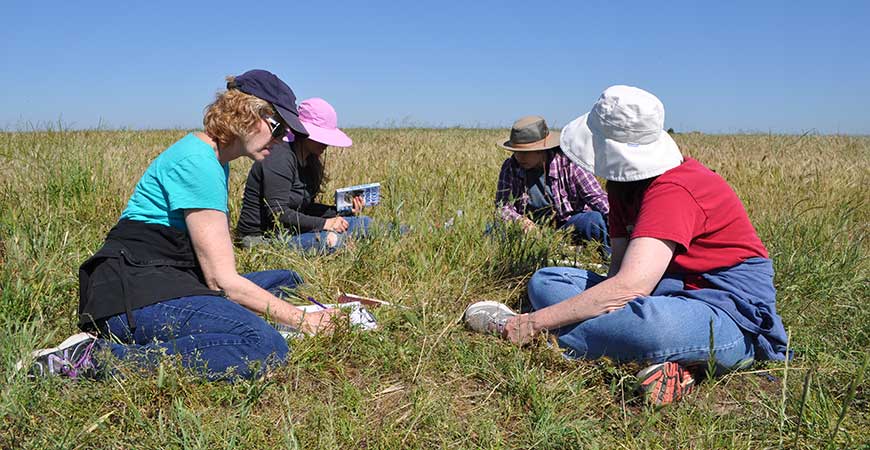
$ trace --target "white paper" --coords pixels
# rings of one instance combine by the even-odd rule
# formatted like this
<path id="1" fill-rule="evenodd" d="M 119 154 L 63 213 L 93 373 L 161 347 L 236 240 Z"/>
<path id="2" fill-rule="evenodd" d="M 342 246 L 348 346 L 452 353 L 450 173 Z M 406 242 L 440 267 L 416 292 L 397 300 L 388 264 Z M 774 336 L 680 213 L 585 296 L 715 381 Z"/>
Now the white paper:
<path id="1" fill-rule="evenodd" d="M 372 330 L 377 328 L 377 323 L 374 315 L 359 302 L 349 302 L 340 304 L 329 304 L 323 305 L 329 308 L 339 308 L 348 313 L 351 326 L 363 330 Z M 285 338 L 300 338 L 304 336 L 296 328 L 281 324 L 276 324 L 276 328 Z M 313 305 L 298 306 L 299 309 L 308 312 L 315 312 L 324 310 L 318 305 Z"/>

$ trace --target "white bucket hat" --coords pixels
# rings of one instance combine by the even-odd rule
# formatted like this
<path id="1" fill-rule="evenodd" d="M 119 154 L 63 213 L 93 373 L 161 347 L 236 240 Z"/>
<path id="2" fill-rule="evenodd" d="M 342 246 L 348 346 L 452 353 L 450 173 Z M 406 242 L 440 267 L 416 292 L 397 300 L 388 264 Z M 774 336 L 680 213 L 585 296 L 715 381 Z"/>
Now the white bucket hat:
<path id="1" fill-rule="evenodd" d="M 681 164 L 683 158 L 675 142 L 664 130 L 664 107 L 660 100 L 652 94 L 636 87 L 618 85 L 607 88 L 601 95 L 590 112 L 569 123 L 561 133 L 561 149 L 576 164 L 607 180 L 624 182 L 637 181 L 657 176 Z"/>

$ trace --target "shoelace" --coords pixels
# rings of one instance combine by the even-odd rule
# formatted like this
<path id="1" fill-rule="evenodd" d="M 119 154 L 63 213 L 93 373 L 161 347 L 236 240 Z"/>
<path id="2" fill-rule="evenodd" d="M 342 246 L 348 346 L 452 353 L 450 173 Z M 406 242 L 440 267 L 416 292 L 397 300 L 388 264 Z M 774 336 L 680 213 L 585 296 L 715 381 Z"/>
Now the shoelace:
<path id="1" fill-rule="evenodd" d="M 496 334 L 500 336 L 503 334 L 507 319 L 496 320 L 498 319 L 491 318 L 489 323 L 487 327 L 489 331 Z"/>
<path id="2" fill-rule="evenodd" d="M 668 404 L 680 399 L 685 395 L 692 391 L 694 380 L 690 372 L 674 363 L 666 363 L 647 379 L 644 383 L 647 387 L 644 389 L 652 402 L 658 405 L 663 405 Z"/>
<path id="3" fill-rule="evenodd" d="M 79 371 L 83 371 L 93 367 L 91 356 L 96 342 L 95 340 L 87 345 L 80 358 L 74 363 L 67 358 L 66 351 L 64 353 L 65 363 L 61 368 L 61 373 L 71 378 L 77 378 L 79 374 Z"/>

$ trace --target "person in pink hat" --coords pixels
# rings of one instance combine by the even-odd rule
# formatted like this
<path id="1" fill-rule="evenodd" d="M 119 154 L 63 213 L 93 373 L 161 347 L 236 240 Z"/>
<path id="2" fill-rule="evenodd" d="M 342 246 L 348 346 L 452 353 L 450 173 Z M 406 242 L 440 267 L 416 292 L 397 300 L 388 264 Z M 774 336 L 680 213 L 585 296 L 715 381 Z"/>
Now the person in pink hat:
<path id="1" fill-rule="evenodd" d="M 350 147 L 353 141 L 337 127 L 337 111 L 323 98 L 309 98 L 298 105 L 299 119 L 308 135 L 290 132 L 285 141 L 272 147 L 271 155 L 251 167 L 245 186 L 242 207 L 236 230 L 240 245 L 247 247 L 269 242 L 276 238 L 286 241 L 290 246 L 305 250 L 315 250 L 326 253 L 332 252 L 344 245 L 348 236 L 362 237 L 367 235 L 371 221 L 369 217 L 359 215 L 362 209 L 363 201 L 361 197 L 354 198 L 352 212 L 346 216 L 339 215 L 335 207 L 317 202 L 324 179 L 324 165 L 321 157 L 327 147 Z"/>

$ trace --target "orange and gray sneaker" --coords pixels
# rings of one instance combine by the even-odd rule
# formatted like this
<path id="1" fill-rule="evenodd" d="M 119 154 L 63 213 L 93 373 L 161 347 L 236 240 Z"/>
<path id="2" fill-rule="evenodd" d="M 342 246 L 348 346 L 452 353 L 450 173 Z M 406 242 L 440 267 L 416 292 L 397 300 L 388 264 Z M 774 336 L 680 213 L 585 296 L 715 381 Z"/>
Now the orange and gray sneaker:
<path id="1" fill-rule="evenodd" d="M 644 369 L 637 374 L 638 384 L 638 389 L 646 398 L 649 403 L 659 407 L 679 400 L 693 389 L 695 380 L 690 371 L 675 362 L 665 362 L 652 365 Z"/>

